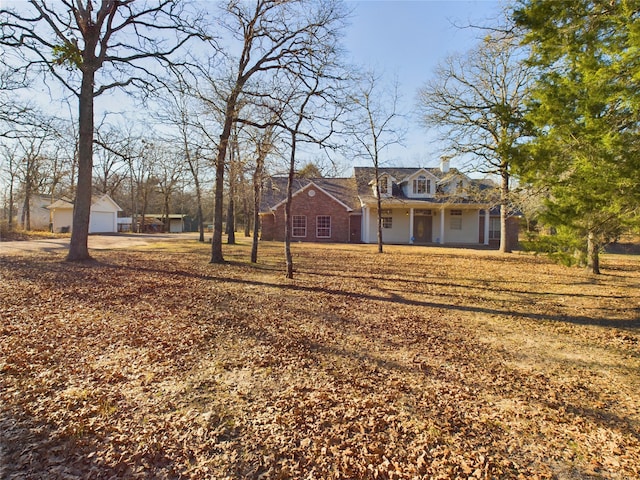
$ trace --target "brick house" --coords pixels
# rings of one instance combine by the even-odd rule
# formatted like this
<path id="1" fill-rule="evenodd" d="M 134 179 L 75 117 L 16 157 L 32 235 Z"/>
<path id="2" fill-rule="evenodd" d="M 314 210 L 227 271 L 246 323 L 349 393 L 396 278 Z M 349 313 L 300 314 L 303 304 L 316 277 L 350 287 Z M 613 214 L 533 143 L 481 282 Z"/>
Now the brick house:
<path id="1" fill-rule="evenodd" d="M 307 179 L 301 178 L 295 180 L 293 191 L 291 208 L 292 222 L 292 241 L 353 243 L 361 242 L 361 210 L 354 178 L 323 178 Z M 260 215 L 261 221 L 261 239 L 268 240 L 284 241 L 284 210 L 286 199 L 287 177 L 271 177 L 266 180 L 263 190 Z"/>
<path id="2" fill-rule="evenodd" d="M 382 208 L 382 241 L 388 244 L 447 245 L 473 245 L 498 246 L 500 237 L 500 208 L 496 206 L 496 186 L 492 181 L 471 179 L 456 169 L 450 168 L 445 159 L 438 168 L 380 168 L 377 181 L 372 167 L 354 167 L 354 176 L 347 178 L 333 178 L 295 179 L 291 207 L 292 223 L 292 241 L 358 243 L 377 243 L 377 207 L 376 182 L 379 183 Z M 284 213 L 287 179 L 283 177 L 271 177 L 265 183 L 260 213 L 263 240 L 284 241 Z M 507 223 L 509 242 L 512 247 L 517 246 L 519 225 L 518 217 L 511 217 Z"/>

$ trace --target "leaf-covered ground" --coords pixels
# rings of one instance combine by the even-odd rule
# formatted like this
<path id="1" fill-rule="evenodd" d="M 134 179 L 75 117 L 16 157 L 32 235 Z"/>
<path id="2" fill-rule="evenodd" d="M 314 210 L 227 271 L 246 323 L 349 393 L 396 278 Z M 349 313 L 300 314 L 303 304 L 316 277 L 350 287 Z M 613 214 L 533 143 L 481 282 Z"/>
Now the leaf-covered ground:
<path id="1" fill-rule="evenodd" d="M 134 250 L 94 251 L 95 262 L 66 264 L 61 253 L 0 257 L 0 479 L 141 479 L 286 479 L 514 479 L 625 479 L 640 478 L 640 257 L 606 255 L 601 276 L 548 263 L 547 259 L 517 254 L 502 256 L 495 252 L 415 247 L 388 247 L 382 256 L 372 246 L 294 245 L 295 280 L 283 279 L 282 244 L 261 244 L 262 259 L 257 267 L 247 264 L 248 245 L 226 247 L 228 265 L 208 264 L 208 247 L 196 242 Z"/>

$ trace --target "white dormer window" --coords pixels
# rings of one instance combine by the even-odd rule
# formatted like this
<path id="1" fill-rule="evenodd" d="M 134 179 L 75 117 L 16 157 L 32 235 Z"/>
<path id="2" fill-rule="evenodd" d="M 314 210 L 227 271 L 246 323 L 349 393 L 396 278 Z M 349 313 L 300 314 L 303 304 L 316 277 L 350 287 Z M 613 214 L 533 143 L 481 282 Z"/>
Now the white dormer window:
<path id="1" fill-rule="evenodd" d="M 431 189 L 431 180 L 426 178 L 423 174 L 413 180 L 413 194 L 418 195 L 423 195 L 429 193 Z"/>
<path id="2" fill-rule="evenodd" d="M 377 189 L 376 191 L 375 181 L 370 182 L 371 185 L 373 185 L 373 192 L 375 196 L 379 192 L 381 196 L 390 196 L 391 194 L 392 178 L 385 174 L 378 178 L 377 183 Z"/>
<path id="3" fill-rule="evenodd" d="M 379 180 L 379 190 L 381 194 L 386 194 L 388 191 L 388 177 L 386 176 L 382 176 Z"/>

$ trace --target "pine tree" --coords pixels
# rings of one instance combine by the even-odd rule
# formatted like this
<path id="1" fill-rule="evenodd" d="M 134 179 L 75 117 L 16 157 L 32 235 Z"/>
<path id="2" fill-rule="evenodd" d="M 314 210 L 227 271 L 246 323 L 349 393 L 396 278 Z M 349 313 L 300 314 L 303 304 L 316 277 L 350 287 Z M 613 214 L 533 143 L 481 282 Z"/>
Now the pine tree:
<path id="1" fill-rule="evenodd" d="M 537 128 L 537 136 L 530 149 L 530 162 L 525 167 L 529 181 L 546 185 L 548 192 L 547 208 L 544 218 L 550 225 L 568 230 L 580 242 L 582 254 L 594 273 L 599 273 L 599 252 L 602 247 L 616 238 L 625 227 L 639 219 L 640 189 L 639 123 L 640 91 L 640 0 L 591 1 L 587 0 L 525 0 L 514 11 L 515 23 L 526 30 L 525 40 L 532 48 L 530 61 L 539 68 L 540 74 L 533 92 L 529 118 Z"/>

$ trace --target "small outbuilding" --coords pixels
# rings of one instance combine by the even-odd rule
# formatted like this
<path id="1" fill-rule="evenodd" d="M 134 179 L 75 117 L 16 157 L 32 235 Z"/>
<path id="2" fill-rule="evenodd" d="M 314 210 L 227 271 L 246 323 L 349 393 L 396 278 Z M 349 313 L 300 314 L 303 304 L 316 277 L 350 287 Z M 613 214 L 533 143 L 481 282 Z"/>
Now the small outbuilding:
<path id="1" fill-rule="evenodd" d="M 181 233 L 185 231 L 184 226 L 184 222 L 185 214 L 170 214 L 166 215 L 160 214 L 145 214 L 144 219 L 144 229 L 145 233 L 169 232 L 170 233 Z"/>
<path id="2" fill-rule="evenodd" d="M 117 218 L 118 212 L 122 210 L 112 198 L 107 194 L 92 197 L 92 202 L 90 212 L 89 233 L 114 233 L 118 231 L 118 225 Z M 48 207 L 52 213 L 52 227 L 54 232 L 71 232 L 73 221 L 73 211 L 74 205 L 72 201 L 66 198 L 61 198 Z"/>

